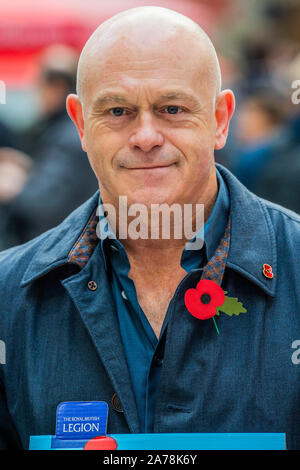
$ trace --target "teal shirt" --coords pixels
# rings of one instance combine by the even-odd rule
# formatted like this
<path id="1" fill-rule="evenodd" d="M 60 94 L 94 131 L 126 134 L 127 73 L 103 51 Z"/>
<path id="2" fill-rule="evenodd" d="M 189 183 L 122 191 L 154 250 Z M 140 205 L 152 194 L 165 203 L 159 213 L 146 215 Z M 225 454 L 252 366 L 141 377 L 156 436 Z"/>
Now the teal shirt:
<path id="1" fill-rule="evenodd" d="M 157 351 L 158 340 L 147 318 L 139 304 L 134 283 L 128 276 L 130 265 L 126 252 L 121 242 L 115 238 L 108 238 L 112 231 L 99 212 L 100 220 L 101 246 L 106 262 L 106 266 L 111 282 L 112 295 L 114 300 L 119 321 L 120 330 L 138 410 L 142 432 L 152 432 L 155 406 L 155 400 L 159 383 L 160 371 L 163 359 L 162 345 Z M 226 228 L 230 206 L 228 190 L 220 174 L 217 169 L 218 187 L 218 195 L 211 214 L 204 227 L 204 243 L 201 249 L 193 250 L 183 249 L 180 265 L 188 273 L 205 265 L 215 252 Z M 160 333 L 160 339 L 166 330 L 168 320 L 168 311 Z M 203 238 L 200 230 L 195 237 Z M 101 204 L 101 196 L 98 203 Z"/>

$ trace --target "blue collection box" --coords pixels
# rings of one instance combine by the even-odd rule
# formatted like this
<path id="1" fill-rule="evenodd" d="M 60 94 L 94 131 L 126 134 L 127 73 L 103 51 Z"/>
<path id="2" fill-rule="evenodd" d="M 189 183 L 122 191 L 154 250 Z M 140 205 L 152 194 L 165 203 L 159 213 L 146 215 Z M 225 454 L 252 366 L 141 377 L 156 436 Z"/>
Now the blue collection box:
<path id="1" fill-rule="evenodd" d="M 286 450 L 285 437 L 285 433 L 156 433 L 152 434 L 110 434 L 106 437 L 112 437 L 117 443 L 117 450 Z M 82 450 L 89 439 L 80 440 L 64 439 L 49 435 L 47 436 L 31 436 L 29 450 Z"/>
<path id="2" fill-rule="evenodd" d="M 87 442 L 100 437 L 110 437 L 114 439 L 113 445 L 119 450 L 285 450 L 285 433 L 155 433 L 133 434 L 106 434 L 108 417 L 108 404 L 102 401 L 81 402 L 62 402 L 57 406 L 56 435 L 30 436 L 29 450 L 83 450 Z M 102 444 L 107 445 L 107 440 L 98 439 L 97 445 Z"/>

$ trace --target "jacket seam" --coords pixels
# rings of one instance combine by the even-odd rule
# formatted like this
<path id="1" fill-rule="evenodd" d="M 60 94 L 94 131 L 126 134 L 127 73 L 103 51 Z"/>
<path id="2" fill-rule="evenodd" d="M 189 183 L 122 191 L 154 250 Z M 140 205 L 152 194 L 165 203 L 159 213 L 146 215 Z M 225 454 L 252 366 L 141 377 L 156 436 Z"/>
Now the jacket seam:
<path id="1" fill-rule="evenodd" d="M 274 226 L 269 213 L 268 213 L 266 204 L 259 198 L 258 199 L 258 200 L 266 218 L 267 225 L 269 230 L 268 231 L 268 236 L 271 242 L 273 259 L 273 266 L 275 271 L 277 272 L 277 254 L 276 239 L 275 235 Z"/>
<path id="2" fill-rule="evenodd" d="M 295 217 L 290 214 L 283 211 L 278 208 L 274 207 L 268 206 L 264 203 L 264 204 L 266 207 L 267 211 L 270 210 L 274 211 L 283 215 L 291 220 L 300 224 L 300 219 Z"/>

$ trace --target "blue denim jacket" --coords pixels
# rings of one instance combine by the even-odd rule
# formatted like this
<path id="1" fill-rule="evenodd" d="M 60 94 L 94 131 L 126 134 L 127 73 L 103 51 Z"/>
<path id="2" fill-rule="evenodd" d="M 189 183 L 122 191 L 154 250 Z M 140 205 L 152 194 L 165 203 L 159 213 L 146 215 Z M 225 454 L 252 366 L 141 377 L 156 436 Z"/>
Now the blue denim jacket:
<path id="1" fill-rule="evenodd" d="M 154 432 L 286 432 L 288 449 L 300 449 L 300 366 L 293 343 L 300 338 L 300 291 L 298 285 L 300 254 L 300 219 L 296 214 L 256 197 L 240 184 L 228 170 L 218 165 L 230 194 L 231 242 L 222 287 L 232 297 L 238 297 L 248 311 L 237 316 L 221 314 L 218 318 L 219 336 L 212 321 L 200 321 L 187 312 L 184 302 L 184 292 L 197 284 L 202 271 L 196 269 L 186 275 L 177 288 L 168 308 L 168 325 L 158 344 L 151 368 L 161 367 L 154 420 Z M 74 212 L 60 225 L 26 244 L 0 253 L 0 338 L 6 345 L 6 363 L 0 366 L 0 448 L 28 448 L 30 435 L 55 433 L 56 406 L 63 401 L 103 400 L 109 404 L 108 433 L 140 433 L 136 401 L 132 388 L 107 272 L 95 231 L 94 214 L 99 198 L 97 194 Z M 263 263 L 271 265 L 274 276 L 271 280 L 263 275 Z"/>

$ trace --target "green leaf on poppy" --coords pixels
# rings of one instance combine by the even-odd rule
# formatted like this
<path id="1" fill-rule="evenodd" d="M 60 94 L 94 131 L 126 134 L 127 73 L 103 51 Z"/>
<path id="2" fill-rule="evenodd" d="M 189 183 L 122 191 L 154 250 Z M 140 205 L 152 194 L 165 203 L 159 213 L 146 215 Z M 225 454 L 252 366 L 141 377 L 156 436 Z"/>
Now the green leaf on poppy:
<path id="1" fill-rule="evenodd" d="M 244 308 L 242 303 L 238 301 L 238 299 L 233 297 L 229 297 L 225 296 L 225 300 L 223 304 L 220 306 L 216 308 L 216 315 L 219 315 L 221 311 L 222 312 L 230 316 L 235 315 L 239 315 L 240 313 L 244 313 L 248 311 Z M 226 291 L 225 294 L 227 293 Z"/>

